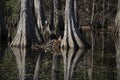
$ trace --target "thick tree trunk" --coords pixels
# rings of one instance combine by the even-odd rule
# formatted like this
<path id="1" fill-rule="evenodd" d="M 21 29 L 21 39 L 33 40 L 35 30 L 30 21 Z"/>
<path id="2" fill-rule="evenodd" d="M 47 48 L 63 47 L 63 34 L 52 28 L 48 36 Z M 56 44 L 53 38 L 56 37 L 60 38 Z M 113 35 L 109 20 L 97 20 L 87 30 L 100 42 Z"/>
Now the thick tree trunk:
<path id="1" fill-rule="evenodd" d="M 65 24 L 64 35 L 61 45 L 63 48 L 72 48 L 76 46 L 78 46 L 80 48 L 90 48 L 90 46 L 86 40 L 85 39 L 82 33 L 80 32 L 79 31 L 79 25 L 75 24 L 78 22 L 75 16 L 77 16 L 77 6 L 74 5 L 75 2 L 77 5 L 77 1 L 71 0 L 66 0 L 65 16 Z"/>
<path id="2" fill-rule="evenodd" d="M 36 25 L 34 16 L 32 10 L 32 4 L 33 4 L 31 0 L 21 0 L 21 6 L 20 19 L 18 25 L 18 27 L 16 35 L 14 39 L 11 44 L 11 46 L 23 46 L 24 47 L 29 46 L 35 43 L 39 43 L 37 42 L 42 41 L 39 34 L 37 25 Z"/>

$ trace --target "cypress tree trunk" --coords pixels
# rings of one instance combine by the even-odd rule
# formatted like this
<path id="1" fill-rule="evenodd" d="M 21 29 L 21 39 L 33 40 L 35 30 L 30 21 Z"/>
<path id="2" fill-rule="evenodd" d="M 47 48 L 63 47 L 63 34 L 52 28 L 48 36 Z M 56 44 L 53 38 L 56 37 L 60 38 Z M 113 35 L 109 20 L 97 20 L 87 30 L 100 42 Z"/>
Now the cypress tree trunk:
<path id="1" fill-rule="evenodd" d="M 59 28 L 57 27 L 62 27 L 58 25 L 60 25 L 60 10 L 62 9 L 60 0 L 53 0 L 54 10 L 53 8 L 54 12 L 54 24 L 55 30 L 55 34 L 58 35 L 58 30 Z"/>
<path id="2" fill-rule="evenodd" d="M 73 48 L 77 46 L 80 48 L 90 48 L 90 46 L 86 40 L 85 39 L 82 33 L 80 32 L 79 31 L 79 25 L 75 24 L 79 21 L 76 20 L 79 20 L 75 18 L 79 17 L 77 15 L 77 10 L 78 12 L 77 7 L 77 6 L 73 4 L 77 2 L 78 1 L 70 0 L 66 0 L 65 15 L 65 24 L 64 35 L 61 45 L 63 48 Z"/>
<path id="3" fill-rule="evenodd" d="M 59 14 L 58 9 L 59 5 L 58 0 L 53 0 L 53 4 L 54 10 L 53 8 L 54 15 L 53 19 L 54 17 L 54 22 L 53 22 L 55 30 L 55 34 L 57 34 L 58 24 L 59 19 L 59 15 L 58 12 Z"/>
<path id="4" fill-rule="evenodd" d="M 60 33 L 59 28 L 63 26 L 60 25 L 64 24 L 62 22 L 62 15 L 60 14 L 60 10 L 62 10 L 61 4 L 60 0 L 52 0 L 52 5 L 51 18 L 51 23 L 50 27 L 51 25 L 51 30 L 53 30 L 53 33 L 51 33 L 57 36 L 59 36 L 59 31 Z"/>
<path id="5" fill-rule="evenodd" d="M 36 19 L 39 30 L 43 39 L 45 40 L 44 37 L 44 30 L 46 26 L 45 25 L 46 18 L 45 15 L 44 11 L 43 4 L 42 0 L 34 0 L 34 1 L 35 15 Z"/>
<path id="6" fill-rule="evenodd" d="M 35 43 L 37 43 L 41 41 L 42 41 L 39 34 L 37 25 L 36 25 L 34 16 L 32 10 L 33 5 L 32 7 L 33 2 L 30 0 L 21 0 L 21 6 L 20 19 L 18 25 L 18 27 L 16 35 L 14 39 L 11 44 L 11 46 L 23 46 L 24 47 L 29 46 Z"/>
<path id="7" fill-rule="evenodd" d="M 118 0 L 117 12 L 115 22 L 115 41 L 116 51 L 116 55 L 117 69 L 117 80 L 119 80 L 120 78 L 120 0 Z"/>

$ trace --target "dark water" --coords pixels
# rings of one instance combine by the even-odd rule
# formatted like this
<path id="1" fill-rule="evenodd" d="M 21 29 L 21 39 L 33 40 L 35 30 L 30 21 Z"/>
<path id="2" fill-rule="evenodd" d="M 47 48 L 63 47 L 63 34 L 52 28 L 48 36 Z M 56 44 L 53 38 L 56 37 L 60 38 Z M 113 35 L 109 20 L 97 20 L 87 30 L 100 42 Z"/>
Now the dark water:
<path id="1" fill-rule="evenodd" d="M 21 49 L 15 48 L 10 48 L 1 46 L 0 49 L 0 80 L 120 80 L 118 79 L 117 78 L 117 71 L 118 73 L 118 77 L 119 75 L 120 67 L 116 68 L 117 63 L 118 65 L 120 64 L 118 60 L 118 62 L 116 62 L 116 54 L 114 53 L 109 53 L 107 52 L 103 54 L 100 52 L 99 51 L 94 53 L 95 54 L 91 54 L 90 50 L 86 51 L 80 49 L 76 50 L 71 50 L 73 49 L 67 50 L 59 50 L 49 51 L 41 49 L 39 50 L 26 49 L 22 48 Z"/>

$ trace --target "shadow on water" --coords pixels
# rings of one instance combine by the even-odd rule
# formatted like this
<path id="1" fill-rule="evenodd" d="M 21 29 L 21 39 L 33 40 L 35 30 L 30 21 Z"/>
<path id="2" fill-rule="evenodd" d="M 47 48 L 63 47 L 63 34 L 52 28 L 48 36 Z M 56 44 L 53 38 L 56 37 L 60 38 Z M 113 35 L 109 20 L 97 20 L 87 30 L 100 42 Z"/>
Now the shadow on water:
<path id="1" fill-rule="evenodd" d="M 7 41 L 4 41 L 0 39 L 0 62 L 1 64 L 2 58 L 4 58 L 4 56 L 6 49 L 8 46 L 8 45 Z"/>

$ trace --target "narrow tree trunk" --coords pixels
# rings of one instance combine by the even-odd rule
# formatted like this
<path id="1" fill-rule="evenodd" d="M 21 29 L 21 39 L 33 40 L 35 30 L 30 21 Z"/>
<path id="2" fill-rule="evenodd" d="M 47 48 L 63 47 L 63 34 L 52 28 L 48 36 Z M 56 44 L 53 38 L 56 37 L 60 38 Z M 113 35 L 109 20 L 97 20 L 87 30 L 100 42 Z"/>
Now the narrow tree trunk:
<path id="1" fill-rule="evenodd" d="M 85 39 L 82 33 L 80 33 L 78 28 L 80 27 L 76 24 L 77 20 L 75 16 L 76 13 L 77 14 L 77 7 L 73 4 L 77 2 L 76 0 L 76 2 L 73 0 L 66 0 L 65 15 L 65 24 L 64 35 L 61 45 L 63 48 L 72 48 L 76 46 L 78 46 L 80 48 L 89 48 L 90 46 Z M 77 15 L 76 16 L 79 17 Z"/>
<path id="2" fill-rule="evenodd" d="M 58 24 L 59 18 L 59 14 L 58 10 L 59 4 L 58 0 L 53 0 L 53 4 L 54 10 L 53 8 L 54 12 L 53 10 L 54 15 L 54 19 L 53 23 L 54 23 L 55 34 L 57 34 Z"/>
<path id="3" fill-rule="evenodd" d="M 117 12 L 115 22 L 115 43 L 116 51 L 116 55 L 117 69 L 117 80 L 119 80 L 120 78 L 120 59 L 119 61 L 120 57 L 119 58 L 120 54 L 120 0 L 118 0 Z"/>
<path id="4" fill-rule="evenodd" d="M 74 13 L 75 19 L 75 23 L 80 30 L 81 31 L 82 30 L 80 24 L 79 26 L 79 21 L 78 10 L 77 12 L 78 8 L 78 0 L 74 0 Z"/>
<path id="5" fill-rule="evenodd" d="M 42 0 L 34 0 L 34 5 L 35 11 L 35 15 L 37 22 L 38 27 L 40 32 L 43 39 L 45 40 L 44 37 L 44 30 L 46 26 L 45 24 L 46 20 L 45 14 L 43 6 L 43 4 Z"/>
<path id="6" fill-rule="evenodd" d="M 95 41 L 95 32 L 92 24 L 93 24 L 94 15 L 95 5 L 95 1 L 93 0 L 92 7 L 92 12 L 90 24 L 91 34 L 91 47 L 92 47 L 90 51 L 92 52 L 90 52 L 91 54 L 91 65 L 90 63 L 91 67 L 92 68 L 88 69 L 88 72 L 89 80 L 92 80 L 92 75 L 93 71 L 92 73 L 93 69 L 93 57 L 94 53 Z"/>
<path id="7" fill-rule="evenodd" d="M 105 0 L 103 0 L 103 12 L 102 25 L 102 30 L 103 28 L 101 35 L 102 35 L 101 39 L 102 37 L 102 54 L 101 54 L 103 58 L 104 54 L 104 50 L 105 44 L 105 34 L 104 30 L 105 24 Z"/>
<path id="8" fill-rule="evenodd" d="M 35 43 L 39 43 L 37 42 L 42 41 L 39 34 L 37 25 L 36 25 L 34 16 L 32 10 L 32 4 L 33 4 L 31 0 L 21 0 L 21 6 L 20 19 L 18 25 L 18 27 L 16 35 L 14 39 L 11 44 L 11 46 L 23 46 L 24 47 L 29 46 Z"/>
<path id="9" fill-rule="evenodd" d="M 62 17 L 61 19 L 62 16 L 60 12 L 61 9 L 62 11 L 61 2 L 60 0 L 52 0 L 52 4 L 51 17 L 51 29 L 53 33 L 51 33 L 57 36 L 57 37 L 61 34 L 59 33 L 60 31 L 59 30 L 61 26 L 61 28 L 64 27 L 60 25 L 64 24 L 62 22 Z"/>

